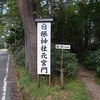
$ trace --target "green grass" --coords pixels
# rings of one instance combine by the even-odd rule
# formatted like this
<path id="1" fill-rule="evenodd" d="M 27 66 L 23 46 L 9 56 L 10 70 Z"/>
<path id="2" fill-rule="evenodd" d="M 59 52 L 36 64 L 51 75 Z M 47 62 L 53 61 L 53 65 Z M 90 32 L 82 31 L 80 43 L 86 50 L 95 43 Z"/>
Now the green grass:
<path id="1" fill-rule="evenodd" d="M 90 97 L 88 93 L 85 89 L 85 87 L 83 83 L 79 81 L 76 77 L 72 79 L 72 78 L 67 80 L 66 82 L 65 80 L 64 87 L 63 85 L 64 90 L 61 90 L 59 84 L 54 85 L 53 83 L 50 88 L 49 85 L 48 87 L 46 80 L 45 82 L 45 78 L 42 78 L 41 83 L 41 85 L 39 89 L 38 87 L 38 83 L 35 79 L 32 83 L 29 79 L 29 77 L 28 73 L 21 68 L 18 68 L 17 70 L 19 79 L 19 83 L 21 87 L 24 87 L 26 92 L 30 94 L 33 98 L 33 100 L 49 100 L 46 98 L 53 98 L 50 100 L 90 100 Z"/>
<path id="2" fill-rule="evenodd" d="M 70 100 L 90 100 L 90 96 L 86 89 L 85 90 L 85 86 L 82 82 L 81 83 L 79 79 L 75 78 L 70 80 L 69 80 L 64 86 L 66 90 L 69 94 L 69 96 Z"/>

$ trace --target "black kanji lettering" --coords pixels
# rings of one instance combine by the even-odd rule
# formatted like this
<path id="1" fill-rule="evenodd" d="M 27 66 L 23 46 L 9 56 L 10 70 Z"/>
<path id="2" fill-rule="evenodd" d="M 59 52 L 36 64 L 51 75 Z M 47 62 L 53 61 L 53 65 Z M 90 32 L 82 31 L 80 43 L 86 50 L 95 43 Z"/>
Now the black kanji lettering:
<path id="1" fill-rule="evenodd" d="M 42 26 L 41 24 L 41 28 L 44 30 L 48 29 L 47 28 L 47 26 L 44 22 Z"/>
<path id="2" fill-rule="evenodd" d="M 47 59 L 47 55 L 44 51 L 44 53 L 42 53 L 41 58 L 43 58 Z"/>
<path id="3" fill-rule="evenodd" d="M 47 72 L 47 67 L 42 67 L 41 69 L 41 73 L 42 73 L 44 69 L 46 72 L 44 73 L 48 73 Z"/>
<path id="4" fill-rule="evenodd" d="M 47 51 L 47 47 L 43 45 L 42 44 L 41 50 L 43 51 Z"/>
<path id="5" fill-rule="evenodd" d="M 41 33 L 41 37 L 46 37 L 47 35 L 47 31 L 42 31 Z"/>
<path id="6" fill-rule="evenodd" d="M 42 60 L 42 62 L 41 60 L 42 66 L 46 66 L 46 62 L 48 62 L 46 60 Z"/>
<path id="7" fill-rule="evenodd" d="M 45 45 L 48 41 L 45 37 L 45 39 L 42 38 L 41 40 L 41 44 L 45 43 Z"/>

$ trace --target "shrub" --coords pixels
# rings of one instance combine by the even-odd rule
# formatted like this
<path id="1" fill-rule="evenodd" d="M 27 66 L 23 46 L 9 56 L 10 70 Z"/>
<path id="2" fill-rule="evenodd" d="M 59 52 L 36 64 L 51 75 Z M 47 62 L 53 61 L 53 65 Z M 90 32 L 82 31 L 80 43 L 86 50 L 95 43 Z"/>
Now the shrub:
<path id="1" fill-rule="evenodd" d="M 88 51 L 90 52 L 87 52 L 84 56 L 84 64 L 87 66 L 85 67 L 91 70 L 96 70 L 96 66 L 94 65 L 96 65 L 96 61 L 95 60 L 97 59 L 94 53 L 95 52 Z"/>
<path id="2" fill-rule="evenodd" d="M 15 58 L 17 64 L 22 67 L 25 67 L 25 53 L 23 47 L 22 49 L 17 51 Z"/>
<path id="3" fill-rule="evenodd" d="M 77 59 L 75 58 L 75 54 L 74 53 L 70 53 L 70 51 L 66 50 L 64 50 L 63 60 L 63 64 L 64 74 L 66 76 L 71 76 L 75 74 L 77 69 L 76 63 L 77 65 Z M 51 67 L 52 71 L 52 75 L 53 74 L 57 73 L 55 74 L 59 73 L 60 69 L 61 59 L 62 50 L 56 49 L 55 48 L 53 44 L 52 47 L 51 60 L 52 58 L 51 62 L 52 60 L 51 65 L 52 69 Z"/>
<path id="4" fill-rule="evenodd" d="M 85 54 L 84 59 L 84 63 L 88 69 L 95 70 L 99 67 L 97 66 L 100 66 L 100 50 L 96 50 L 98 51 L 91 51 Z"/>
<path id="5" fill-rule="evenodd" d="M 100 75 L 100 50 L 96 50 L 98 51 L 90 51 L 84 55 L 84 63 L 88 69 L 93 70 L 95 71 L 97 76 Z"/>
<path id="6" fill-rule="evenodd" d="M 98 66 L 98 68 L 96 70 L 96 76 L 100 78 L 100 66 Z"/>
<path id="7" fill-rule="evenodd" d="M 9 51 L 13 56 L 14 60 L 15 60 L 16 64 L 22 67 L 26 66 L 25 65 L 25 53 L 23 44 L 23 40 L 16 40 L 16 42 L 11 45 L 10 44 Z"/>

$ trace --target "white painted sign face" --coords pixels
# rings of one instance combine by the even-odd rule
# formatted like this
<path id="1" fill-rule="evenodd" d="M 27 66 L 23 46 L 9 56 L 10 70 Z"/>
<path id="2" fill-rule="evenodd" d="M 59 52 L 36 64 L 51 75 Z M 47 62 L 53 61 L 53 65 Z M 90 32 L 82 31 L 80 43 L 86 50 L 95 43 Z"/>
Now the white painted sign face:
<path id="1" fill-rule="evenodd" d="M 50 60 L 51 56 L 50 58 L 51 52 L 51 23 L 49 22 L 38 22 L 37 25 L 37 74 L 50 74 L 50 66 L 51 58 Z"/>
<path id="2" fill-rule="evenodd" d="M 71 47 L 72 46 L 68 45 L 56 44 L 55 47 L 57 49 L 70 49 Z"/>

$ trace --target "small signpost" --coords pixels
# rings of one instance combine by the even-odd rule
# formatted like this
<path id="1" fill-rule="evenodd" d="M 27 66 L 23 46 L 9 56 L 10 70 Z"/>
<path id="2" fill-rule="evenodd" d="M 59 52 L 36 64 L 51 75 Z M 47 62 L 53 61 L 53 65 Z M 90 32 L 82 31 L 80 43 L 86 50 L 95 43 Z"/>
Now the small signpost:
<path id="1" fill-rule="evenodd" d="M 72 47 L 69 45 L 57 44 L 55 46 L 56 49 L 70 49 Z"/>
<path id="2" fill-rule="evenodd" d="M 66 45 L 60 44 L 56 44 L 55 47 L 57 49 L 62 49 L 61 60 L 60 73 L 60 80 L 61 90 L 64 82 L 64 78 L 63 80 L 64 77 L 63 72 L 63 61 L 64 49 L 70 49 L 71 47 L 71 45 Z"/>
<path id="3" fill-rule="evenodd" d="M 51 18 L 46 18 L 48 19 L 44 18 L 45 19 L 42 18 L 34 20 L 37 22 L 37 71 L 39 82 L 40 85 L 40 80 L 39 76 L 40 74 L 45 75 L 49 75 L 49 85 L 50 83 L 50 78 L 51 70 L 51 66 L 50 68 L 51 64 L 50 65 L 51 61 L 51 21 L 53 21 L 53 19 Z"/>

